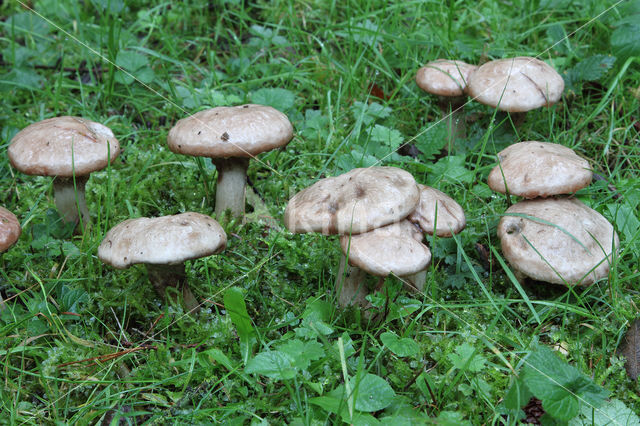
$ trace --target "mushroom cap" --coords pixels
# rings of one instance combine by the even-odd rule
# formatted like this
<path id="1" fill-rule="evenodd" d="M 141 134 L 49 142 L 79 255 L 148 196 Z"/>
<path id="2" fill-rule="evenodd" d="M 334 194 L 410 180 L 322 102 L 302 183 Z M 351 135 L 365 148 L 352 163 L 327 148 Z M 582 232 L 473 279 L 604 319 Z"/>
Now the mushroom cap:
<path id="1" fill-rule="evenodd" d="M 413 176 L 404 170 L 393 167 L 370 167 L 354 169 L 339 176 L 322 179 L 293 196 L 285 209 L 284 218 L 285 226 L 293 233 L 318 232 L 326 235 L 337 234 L 359 234 L 403 219 L 415 208 L 419 199 L 419 193 Z"/>
<path id="2" fill-rule="evenodd" d="M 612 225 L 601 215 L 578 200 L 571 198 L 539 199 L 522 201 L 511 206 L 498 224 L 497 234 L 500 239 L 503 253 L 514 269 L 533 279 L 558 284 L 575 284 L 588 285 L 608 275 L 612 252 L 612 248 L 618 249 L 619 241 Z M 526 215 L 542 220 L 538 221 L 520 216 L 508 216 L 511 214 Z"/>
<path id="3" fill-rule="evenodd" d="M 26 174 L 32 175 L 70 177 L 87 175 L 94 171 L 102 169 L 115 160 L 120 152 L 120 146 L 111 129 L 101 124 L 79 117 L 63 116 L 47 119 L 31 124 L 16 134 L 11 141 L 8 150 L 9 159 L 13 167 Z"/>
<path id="4" fill-rule="evenodd" d="M 287 116 L 276 109 L 269 106 L 248 104 L 240 106 L 224 107 L 217 107 L 198 112 L 186 118 L 179 120 L 169 132 L 167 140 L 170 150 L 176 153 L 215 158 L 242 157 L 252 157 L 258 154 L 287 144 L 293 138 L 293 128 Z"/>
<path id="5" fill-rule="evenodd" d="M 423 235 L 419 228 L 407 220 L 398 222 L 363 233 L 355 235 L 344 235 L 340 237 L 340 243 L 343 251 L 348 257 L 349 264 L 357 267 L 373 275 L 386 276 L 392 273 L 398 276 L 404 276 L 417 273 L 425 269 L 431 260 L 431 253 L 428 247 L 422 243 Z"/>
<path id="6" fill-rule="evenodd" d="M 467 89 L 468 94 L 479 102 L 509 112 L 523 112 L 556 103 L 560 98 L 564 89 L 564 82 L 562 78 L 551 66 L 540 60 L 530 57 L 518 57 L 492 61 L 482 65 L 469 77 Z"/>
<path id="7" fill-rule="evenodd" d="M 9 249 L 18 239 L 21 233 L 21 228 L 17 217 L 11 212 L 4 207 L 0 207 L 0 253 L 1 253 Z"/>
<path id="8" fill-rule="evenodd" d="M 409 220 L 419 225 L 422 230 L 429 235 L 433 235 L 435 229 L 435 234 L 440 237 L 449 237 L 462 231 L 466 225 L 466 219 L 464 211 L 458 203 L 446 194 L 434 188 L 429 187 L 425 185 L 417 184 L 420 191 L 420 199 L 416 208 L 408 217 Z"/>
<path id="9" fill-rule="evenodd" d="M 592 172 L 588 161 L 580 157 L 571 149 L 562 145 L 548 142 L 527 141 L 514 144 L 498 153 L 499 165 L 493 168 L 488 177 L 488 185 L 493 190 L 502 193 L 506 193 L 507 187 L 510 194 L 527 198 L 545 197 L 553 195 L 570 194 L 589 185 L 592 179 Z"/>
<path id="10" fill-rule="evenodd" d="M 462 96 L 466 90 L 469 77 L 478 67 L 461 61 L 442 59 L 438 59 L 428 63 L 417 71 L 416 78 L 416 82 L 419 87 L 425 91 L 432 94 L 448 97 Z"/>
<path id="11" fill-rule="evenodd" d="M 207 256 L 218 253 L 225 248 L 227 239 L 223 229 L 212 217 L 194 212 L 187 212 L 181 214 L 152 218 L 144 218 L 129 219 L 117 225 L 108 231 L 98 249 L 98 257 L 104 262 L 120 270 L 139 263 L 160 265 L 165 264 L 178 264 L 188 260 Z"/>

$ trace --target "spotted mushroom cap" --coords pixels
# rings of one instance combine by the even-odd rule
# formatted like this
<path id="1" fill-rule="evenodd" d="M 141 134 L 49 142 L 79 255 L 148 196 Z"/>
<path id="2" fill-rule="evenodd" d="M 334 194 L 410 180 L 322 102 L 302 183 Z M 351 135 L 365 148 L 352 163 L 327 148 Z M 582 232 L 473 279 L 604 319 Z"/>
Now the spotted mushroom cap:
<path id="1" fill-rule="evenodd" d="M 498 155 L 499 165 L 493 168 L 488 177 L 488 186 L 496 192 L 506 193 L 507 188 L 510 194 L 527 198 L 545 197 L 553 195 L 570 194 L 589 185 L 592 179 L 592 171 L 588 161 L 580 157 L 571 149 L 559 144 L 544 142 L 528 141 L 514 144 L 501 151 Z"/>
<path id="2" fill-rule="evenodd" d="M 497 232 L 504 256 L 514 269 L 533 279 L 557 284 L 588 285 L 608 275 L 613 250 L 617 249 L 619 241 L 612 225 L 601 215 L 575 198 L 560 198 L 558 199 L 538 199 L 522 201 L 511 206 L 499 222 Z"/>
<path id="3" fill-rule="evenodd" d="M 417 184 L 420 191 L 420 200 L 416 208 L 408 217 L 410 221 L 419 225 L 423 232 L 431 235 L 435 234 L 441 237 L 449 237 L 462 231 L 466 225 L 466 219 L 464 211 L 458 203 L 446 194 L 434 188 L 429 187 L 425 185 Z"/>
<path id="4" fill-rule="evenodd" d="M 102 169 L 115 160 L 120 152 L 120 146 L 112 131 L 104 125 L 79 117 L 63 116 L 48 119 L 29 125 L 14 136 L 10 143 L 8 150 L 9 159 L 13 167 L 26 174 L 33 175 L 66 177 L 87 175 L 94 171 Z"/>
<path id="5" fill-rule="evenodd" d="M 461 96 L 465 93 L 469 77 L 478 67 L 461 61 L 442 59 L 438 59 L 428 63 L 417 71 L 416 78 L 416 82 L 420 88 L 429 93 L 447 97 Z"/>
<path id="6" fill-rule="evenodd" d="M 354 169 L 339 176 L 322 179 L 293 196 L 285 209 L 284 220 L 285 226 L 293 233 L 318 232 L 326 235 L 337 234 L 359 234 L 404 219 L 418 204 L 419 195 L 415 180 L 411 174 L 401 169 L 393 167 L 371 167 Z"/>
<path id="7" fill-rule="evenodd" d="M 540 60 L 530 57 L 518 57 L 492 61 L 482 65 L 469 77 L 467 89 L 469 95 L 479 102 L 509 112 L 524 112 L 544 106 L 548 106 L 558 102 L 564 89 L 564 80 L 552 67 Z"/>
<path id="8" fill-rule="evenodd" d="M 178 264 L 188 260 L 208 256 L 222 251 L 226 245 L 226 235 L 222 227 L 212 217 L 194 212 L 188 212 L 176 215 L 153 218 L 144 218 L 128 219 L 109 230 L 98 248 L 98 257 L 104 262 L 118 269 L 123 269 L 135 264 L 143 263 L 160 265 L 165 264 Z"/>
<path id="9" fill-rule="evenodd" d="M 423 270 L 427 267 L 431 259 L 431 253 L 428 247 L 422 243 L 423 235 L 420 229 L 408 220 L 398 222 L 363 233 L 355 235 L 342 235 L 340 241 L 343 252 L 348 256 L 349 263 L 373 275 L 386 276 L 392 273 L 398 276 L 404 276 L 414 274 Z"/>
<path id="10" fill-rule="evenodd" d="M 262 152 L 286 145 L 293 138 L 293 127 L 285 114 L 269 106 L 247 104 L 238 106 L 226 107 L 217 107 L 196 113 L 189 117 L 179 120 L 169 132 L 167 140 L 171 151 L 182 154 L 215 158 L 244 157 L 252 157 Z"/>
<path id="11" fill-rule="evenodd" d="M 21 233 L 21 228 L 18 220 L 16 216 L 4 207 L 0 207 L 0 253 L 1 253 L 9 249 L 18 239 Z"/>

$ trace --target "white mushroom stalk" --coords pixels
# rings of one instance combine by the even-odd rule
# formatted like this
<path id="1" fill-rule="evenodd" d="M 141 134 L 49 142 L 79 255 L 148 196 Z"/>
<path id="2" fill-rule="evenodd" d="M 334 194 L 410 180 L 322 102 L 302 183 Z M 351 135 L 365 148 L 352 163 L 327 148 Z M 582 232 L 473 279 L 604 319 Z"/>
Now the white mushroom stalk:
<path id="1" fill-rule="evenodd" d="M 234 217 L 243 217 L 245 209 L 245 192 L 247 167 L 250 159 L 261 153 L 286 145 L 293 138 L 293 127 L 285 114 L 271 107 L 248 104 L 234 107 L 218 107 L 201 111 L 189 117 L 179 120 L 169 132 L 167 139 L 170 150 L 176 153 L 211 158 L 218 171 L 215 212 L 218 219 L 226 211 L 230 211 Z"/>
<path id="2" fill-rule="evenodd" d="M 83 176 L 75 178 L 75 185 L 73 178 L 59 177 L 55 177 L 53 181 L 54 193 L 54 201 L 60 215 L 64 221 L 82 225 L 83 229 L 90 221 L 90 216 L 85 197 L 85 188 L 88 177 Z"/>
<path id="3" fill-rule="evenodd" d="M 247 179 L 247 171 L 249 163 L 249 158 L 224 158 L 222 159 L 213 159 L 213 162 L 216 167 L 218 175 L 216 190 L 216 198 L 215 209 L 216 217 L 221 217 L 227 210 L 235 217 L 243 217 L 245 209 L 245 199 Z"/>

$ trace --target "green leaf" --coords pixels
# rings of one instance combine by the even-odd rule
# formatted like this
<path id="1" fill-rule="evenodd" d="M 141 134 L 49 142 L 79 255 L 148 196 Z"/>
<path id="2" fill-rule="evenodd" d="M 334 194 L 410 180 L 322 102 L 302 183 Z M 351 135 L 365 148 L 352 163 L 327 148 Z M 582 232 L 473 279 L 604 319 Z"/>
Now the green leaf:
<path id="1" fill-rule="evenodd" d="M 398 356 L 403 357 L 407 357 L 414 356 L 419 353 L 419 347 L 418 343 L 414 340 L 409 338 L 399 338 L 395 333 L 391 332 L 382 333 L 380 337 L 383 344 L 393 353 Z"/>
<path id="2" fill-rule="evenodd" d="M 230 287 L 225 293 L 223 300 L 224 305 L 231 320 L 237 330 L 238 335 L 240 339 L 240 344 L 243 361 L 246 364 L 248 360 L 252 345 L 256 341 L 255 336 L 255 331 L 252 325 L 251 320 L 248 314 L 242 291 L 238 288 L 234 287 Z"/>
<path id="3" fill-rule="evenodd" d="M 351 108 L 351 110 L 355 120 L 361 119 L 365 125 L 369 125 L 378 119 L 382 119 L 387 117 L 391 114 L 392 110 L 390 107 L 386 107 L 376 102 L 373 102 L 369 104 L 357 101 L 356 101 Z"/>
<path id="4" fill-rule="evenodd" d="M 245 369 L 246 373 L 257 373 L 277 380 L 292 379 L 296 374 L 296 370 L 293 366 L 293 358 L 286 353 L 281 351 L 269 351 L 259 353 L 248 362 Z"/>
<path id="5" fill-rule="evenodd" d="M 397 130 L 393 129 L 380 125 L 375 125 L 371 131 L 370 138 L 371 141 L 385 146 L 392 149 L 397 149 L 402 143 L 404 139 L 401 133 Z"/>
<path id="6" fill-rule="evenodd" d="M 356 377 L 353 377 L 350 382 L 351 388 L 355 395 L 355 409 L 360 411 L 369 412 L 377 411 L 385 408 L 391 404 L 392 400 L 395 396 L 395 392 L 387 382 L 381 377 L 371 374 L 365 374 L 360 381 L 356 382 Z"/>
<path id="7" fill-rule="evenodd" d="M 439 154 L 448 143 L 448 131 L 446 122 L 444 120 L 431 125 L 419 131 L 413 142 L 418 150 L 421 152 L 420 159 L 425 162 L 433 160 L 437 154 Z"/>
<path id="8" fill-rule="evenodd" d="M 567 421 L 576 416 L 581 402 L 583 401 L 597 408 L 603 403 L 608 393 L 603 389 L 596 385 L 579 371 L 562 360 L 549 348 L 542 346 L 536 346 L 533 351 L 527 358 L 522 377 L 524 382 L 533 395 L 542 401 L 543 407 L 549 414 L 558 419 Z"/>
<path id="9" fill-rule="evenodd" d="M 628 201 L 621 203 L 615 203 L 607 204 L 607 208 L 614 219 L 613 221 L 620 232 L 622 232 L 627 240 L 632 241 L 634 236 L 640 228 L 640 220 L 637 218 L 636 213 L 637 209 L 629 205 Z"/>
<path id="10" fill-rule="evenodd" d="M 608 55 L 598 54 L 589 57 L 581 61 L 572 68 L 569 72 L 574 72 L 574 78 L 584 81 L 596 81 L 603 77 L 613 65 L 616 61 L 616 57 Z"/>
<path id="11" fill-rule="evenodd" d="M 454 183 L 471 183 L 474 178 L 474 173 L 465 167 L 465 156 L 460 155 L 458 156 L 450 156 L 442 158 L 434 165 L 430 167 L 431 174 L 428 177 L 427 184 L 432 185 L 436 183 L 442 179 L 450 181 Z"/>
<path id="12" fill-rule="evenodd" d="M 514 380 L 506 395 L 504 399 L 504 404 L 507 409 L 512 410 L 519 410 L 528 403 L 532 396 L 532 395 L 528 388 L 525 386 L 521 377 Z"/>
<path id="13" fill-rule="evenodd" d="M 293 108 L 294 106 L 296 97 L 294 93 L 288 90 L 280 88 L 262 88 L 252 93 L 250 96 L 251 101 L 256 104 L 267 105 L 279 110 L 284 113 Z"/>
<path id="14" fill-rule="evenodd" d="M 464 419 L 464 415 L 458 412 L 446 411 L 441 411 L 434 423 L 439 426 L 467 426 L 472 424 Z"/>
<path id="15" fill-rule="evenodd" d="M 486 360 L 482 355 L 478 354 L 473 346 L 467 343 L 464 343 L 456 348 L 455 353 L 448 354 L 448 359 L 451 361 L 455 368 L 465 371 L 476 372 L 481 371 L 484 367 Z"/>
<path id="16" fill-rule="evenodd" d="M 640 56 L 640 24 L 635 23 L 633 24 L 626 24 L 619 27 L 614 30 L 611 36 L 610 42 L 613 50 L 617 56 L 623 57 Z"/>
<path id="17" fill-rule="evenodd" d="M 325 355 L 322 345 L 316 341 L 310 341 L 304 342 L 298 339 L 288 340 L 285 344 L 279 346 L 278 350 L 290 356 L 292 360 L 292 366 L 301 370 L 307 369 L 312 361 L 320 359 Z"/>
<path id="18" fill-rule="evenodd" d="M 569 426 L 613 425 L 618 426 L 636 426 L 640 424 L 640 417 L 627 407 L 623 402 L 616 399 L 612 399 L 596 410 L 584 403 L 581 407 L 579 417 L 569 422 Z"/>

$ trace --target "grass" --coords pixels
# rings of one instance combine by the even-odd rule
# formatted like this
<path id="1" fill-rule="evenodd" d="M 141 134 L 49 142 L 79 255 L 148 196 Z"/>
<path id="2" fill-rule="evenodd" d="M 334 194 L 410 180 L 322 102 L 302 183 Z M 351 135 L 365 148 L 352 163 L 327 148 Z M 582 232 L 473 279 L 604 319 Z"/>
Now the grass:
<path id="1" fill-rule="evenodd" d="M 437 421 L 441 424 L 515 424 L 519 415 L 503 401 L 537 343 L 551 347 L 568 363 L 635 412 L 640 412 L 637 383 L 628 379 L 616 349 L 628 324 L 638 316 L 640 165 L 639 131 L 640 61 L 632 40 L 638 1 L 414 1 L 391 3 L 376 1 L 180 2 L 101 0 L 82 2 L 44 0 L 0 3 L 0 93 L 0 147 L 4 153 L 14 133 L 35 121 L 59 115 L 80 115 L 110 126 L 124 149 L 113 165 L 89 178 L 86 195 L 94 223 L 81 235 L 72 236 L 60 223 L 53 206 L 51 179 L 23 175 L 11 168 L 6 155 L 0 156 L 0 191 L 3 205 L 18 216 L 24 229 L 18 244 L 1 256 L 0 289 L 8 307 L 0 313 L 1 422 L 6 423 L 200 423 L 209 422 L 322 424 L 348 420 L 354 423 Z M 433 258 L 424 294 L 403 294 L 399 279 L 387 278 L 388 293 L 374 297 L 373 303 L 390 308 L 384 321 L 366 321 L 358 311 L 336 309 L 333 285 L 340 253 L 336 239 L 312 234 L 295 235 L 260 222 L 223 222 L 230 241 L 224 253 L 187 264 L 192 291 L 205 303 L 196 318 L 157 298 L 141 267 L 116 271 L 97 260 L 96 250 L 107 230 L 127 218 L 195 211 L 212 215 L 216 172 L 210 161 L 173 154 L 166 147 L 166 133 L 177 120 L 202 108 L 247 102 L 268 103 L 288 114 L 297 133 L 287 148 L 262 155 L 248 167 L 251 186 L 278 222 L 291 195 L 323 177 L 376 163 L 404 167 L 418 180 L 451 194 L 465 209 L 468 226 L 457 238 L 430 240 Z M 602 178 L 577 195 L 614 223 L 622 244 L 608 280 L 580 290 L 534 283 L 519 284 L 503 261 L 494 229 L 509 201 L 487 189 L 486 178 L 500 149 L 520 140 L 554 141 L 572 148 L 590 160 Z M 568 83 L 562 102 L 553 107 L 530 112 L 522 126 L 513 127 L 508 116 L 471 102 L 466 106 L 468 136 L 445 154 L 446 131 L 436 99 L 422 93 L 412 80 L 419 66 L 438 57 L 457 58 L 472 63 L 519 55 L 537 56 L 555 65 Z M 394 153 L 405 142 L 422 151 L 416 159 Z"/>

